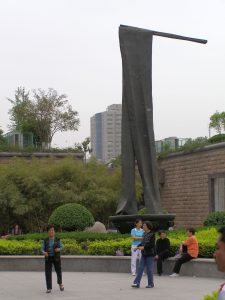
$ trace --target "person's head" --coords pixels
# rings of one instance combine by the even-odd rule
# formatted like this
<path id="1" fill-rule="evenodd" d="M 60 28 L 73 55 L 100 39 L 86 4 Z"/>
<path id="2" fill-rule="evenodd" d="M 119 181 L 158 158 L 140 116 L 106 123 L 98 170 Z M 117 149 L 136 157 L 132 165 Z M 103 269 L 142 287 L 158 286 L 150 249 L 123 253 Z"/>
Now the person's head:
<path id="1" fill-rule="evenodd" d="M 191 227 L 189 228 L 187 228 L 186 233 L 187 231 L 187 236 L 190 237 L 194 235 L 195 235 L 195 229 Z"/>
<path id="2" fill-rule="evenodd" d="M 160 238 L 162 239 L 166 238 L 166 231 L 162 230 L 160 230 L 159 233 Z"/>
<path id="3" fill-rule="evenodd" d="M 49 224 L 47 228 L 48 236 L 51 238 L 55 236 L 55 230 L 54 225 L 50 224 L 50 226 Z"/>
<path id="4" fill-rule="evenodd" d="M 218 270 L 222 272 L 225 272 L 225 227 L 223 227 L 218 230 L 219 234 L 219 236 L 216 245 L 216 249 L 214 253 L 214 257 L 217 265 Z"/>
<path id="5" fill-rule="evenodd" d="M 145 232 L 151 231 L 153 228 L 153 226 L 151 222 L 149 221 L 144 221 L 143 224 L 143 228 Z"/>
<path id="6" fill-rule="evenodd" d="M 135 222 L 135 227 L 138 229 L 142 228 L 143 223 L 141 219 L 137 219 Z"/>

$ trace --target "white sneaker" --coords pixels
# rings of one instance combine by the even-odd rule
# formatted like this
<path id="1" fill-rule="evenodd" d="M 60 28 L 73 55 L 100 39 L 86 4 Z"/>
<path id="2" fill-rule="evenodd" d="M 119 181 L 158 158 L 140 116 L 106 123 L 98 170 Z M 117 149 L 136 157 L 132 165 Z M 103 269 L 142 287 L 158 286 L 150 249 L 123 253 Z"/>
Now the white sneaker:
<path id="1" fill-rule="evenodd" d="M 175 273 L 171 273 L 173 274 L 169 275 L 169 277 L 179 277 L 179 274 Z"/>
<path id="2" fill-rule="evenodd" d="M 136 274 L 134 273 L 132 273 L 132 276 L 136 276 Z"/>

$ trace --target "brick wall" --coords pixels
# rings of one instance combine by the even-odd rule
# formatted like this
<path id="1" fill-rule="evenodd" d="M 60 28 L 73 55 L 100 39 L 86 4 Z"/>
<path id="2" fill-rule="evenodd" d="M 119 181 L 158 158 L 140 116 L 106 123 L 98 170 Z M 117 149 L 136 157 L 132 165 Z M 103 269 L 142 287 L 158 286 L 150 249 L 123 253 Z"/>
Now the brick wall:
<path id="1" fill-rule="evenodd" d="M 170 213 L 176 213 L 175 225 L 176 227 L 201 226 L 205 218 L 211 210 L 210 200 L 211 202 L 211 178 L 215 177 L 219 174 L 225 173 L 225 143 L 221 143 L 219 144 L 207 146 L 202 149 L 197 149 L 191 153 L 187 154 L 172 154 L 165 158 L 159 160 L 159 167 L 161 175 L 163 174 L 163 181 L 161 177 L 160 179 L 162 207 Z"/>

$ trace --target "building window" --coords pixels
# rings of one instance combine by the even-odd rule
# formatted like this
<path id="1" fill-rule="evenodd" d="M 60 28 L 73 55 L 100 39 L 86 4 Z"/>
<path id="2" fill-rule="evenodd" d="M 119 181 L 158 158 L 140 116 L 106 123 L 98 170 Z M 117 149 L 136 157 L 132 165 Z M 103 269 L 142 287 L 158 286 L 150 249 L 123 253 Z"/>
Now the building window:
<path id="1" fill-rule="evenodd" d="M 211 180 L 209 180 L 210 204 L 210 210 L 213 211 L 225 211 L 225 174 L 223 173 L 224 174 L 219 174 L 211 175 L 209 179 Z"/>

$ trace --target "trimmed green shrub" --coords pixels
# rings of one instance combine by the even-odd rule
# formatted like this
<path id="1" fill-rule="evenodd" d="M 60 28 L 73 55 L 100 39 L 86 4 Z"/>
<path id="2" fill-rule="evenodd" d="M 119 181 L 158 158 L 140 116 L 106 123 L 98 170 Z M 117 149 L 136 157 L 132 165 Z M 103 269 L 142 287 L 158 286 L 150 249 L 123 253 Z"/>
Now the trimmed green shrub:
<path id="1" fill-rule="evenodd" d="M 225 212 L 223 211 L 219 211 L 217 212 L 213 212 L 209 214 L 204 222 L 204 226 L 225 226 Z"/>
<path id="2" fill-rule="evenodd" d="M 82 231 L 83 230 L 87 227 L 92 226 L 94 223 L 94 219 L 91 213 L 83 206 L 79 204 L 73 203 L 69 203 L 64 205 L 60 206 L 54 210 L 49 219 L 49 223 L 54 225 L 64 230 L 71 231 L 78 230 Z"/>
<path id="3" fill-rule="evenodd" d="M 79 243 L 87 241 L 104 240 L 120 240 L 130 236 L 130 234 L 109 233 L 105 234 L 105 233 L 85 232 L 80 232 L 76 231 L 74 232 L 57 232 L 57 237 L 63 239 L 70 239 L 75 240 Z M 7 240 L 33 240 L 37 241 L 42 240 L 46 237 L 46 233 L 34 233 L 32 234 L 14 235 L 8 236 Z"/>
<path id="4" fill-rule="evenodd" d="M 208 140 L 211 144 L 223 142 L 225 141 L 225 134 L 219 134 L 215 135 L 208 139 Z"/>
<path id="5" fill-rule="evenodd" d="M 103 255 L 115 255 L 116 250 L 120 248 L 122 249 L 125 255 L 129 255 L 131 246 L 131 238 L 129 235 L 113 234 L 106 234 L 82 232 L 71 232 L 69 233 L 57 233 L 57 237 L 61 237 L 65 248 L 64 254 Z M 0 240 L 0 254 L 6 255 L 7 254 L 25 254 L 29 255 L 34 254 L 38 254 L 41 244 L 40 239 L 43 239 L 48 235 L 44 234 L 13 236 L 9 239 L 19 238 L 18 239 L 22 238 L 25 240 Z M 218 237 L 217 228 L 204 228 L 197 231 L 196 236 L 199 242 L 199 257 L 208 258 L 212 258 L 215 250 L 215 243 Z M 167 233 L 171 243 L 170 256 L 174 256 L 176 250 L 179 246 L 181 242 L 187 239 L 186 230 L 174 230 Z M 33 240 L 27 240 L 28 237 L 33 238 Z"/>

